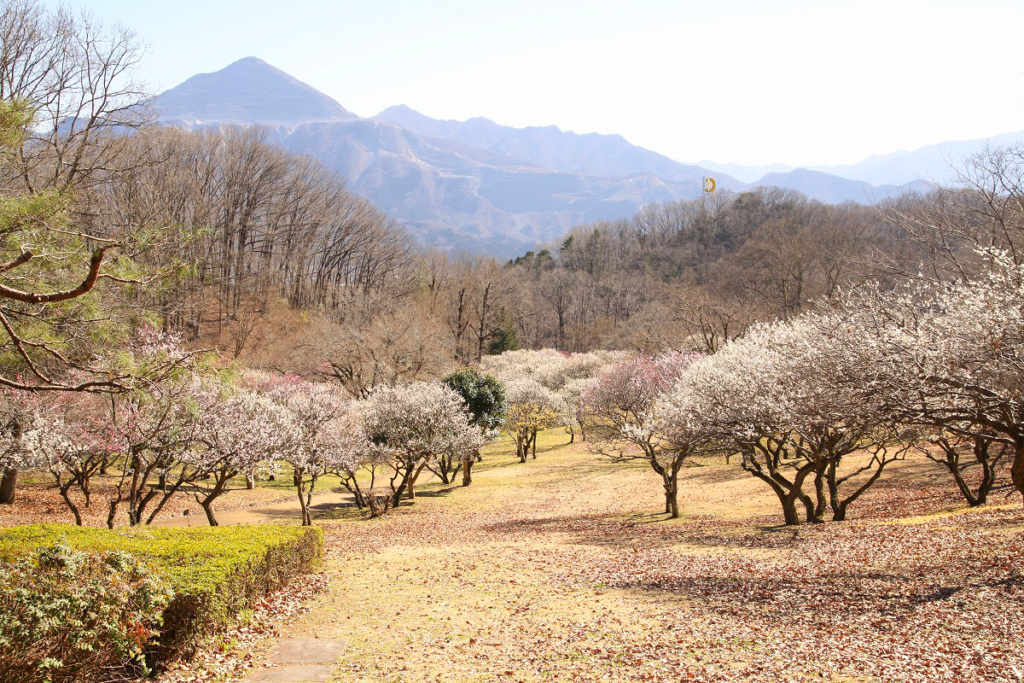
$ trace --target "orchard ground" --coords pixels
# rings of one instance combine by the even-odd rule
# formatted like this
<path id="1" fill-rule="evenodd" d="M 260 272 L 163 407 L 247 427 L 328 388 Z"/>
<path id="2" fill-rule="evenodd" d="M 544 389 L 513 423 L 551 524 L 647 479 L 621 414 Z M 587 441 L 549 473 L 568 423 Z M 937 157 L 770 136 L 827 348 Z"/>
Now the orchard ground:
<path id="1" fill-rule="evenodd" d="M 719 461 L 685 469 L 680 486 L 682 519 L 665 521 L 657 476 L 645 466 L 614 464 L 588 452 L 585 444 L 567 445 L 560 429 L 542 433 L 538 458 L 521 465 L 507 440 L 494 445 L 475 469 L 472 487 L 426 484 L 415 501 L 376 521 L 358 521 L 350 508 L 328 508 L 318 521 L 327 530 L 327 587 L 308 613 L 286 626 L 283 637 L 337 639 L 347 644 L 332 673 L 337 681 L 1013 681 L 1024 679 L 1024 515 L 1019 498 L 998 493 L 990 506 L 974 511 L 962 506 L 948 475 L 923 458 L 900 463 L 851 510 L 851 522 L 783 528 L 775 495 L 736 466 Z"/>
<path id="2" fill-rule="evenodd" d="M 658 477 L 641 463 L 615 464 L 588 452 L 585 443 L 569 445 L 561 429 L 541 433 L 537 459 L 520 465 L 507 439 L 490 446 L 475 469 L 471 488 L 423 482 L 414 501 L 377 520 L 366 520 L 332 492 L 315 501 L 327 539 L 324 589 L 306 605 L 309 610 L 277 627 L 279 637 L 325 639 L 344 644 L 331 672 L 336 681 L 865 681 L 1021 681 L 1024 677 L 1024 514 L 1019 497 L 1000 488 L 986 507 L 968 510 L 962 503 L 949 476 L 920 456 L 897 464 L 851 508 L 850 522 L 783 528 L 777 500 L 764 484 L 722 460 L 696 462 L 680 476 L 681 520 L 665 520 Z M 297 516 L 297 505 L 250 509 L 242 521 L 276 521 Z M 239 492 L 235 502 L 270 495 Z M 272 488 L 273 497 L 287 498 L 289 490 Z"/>

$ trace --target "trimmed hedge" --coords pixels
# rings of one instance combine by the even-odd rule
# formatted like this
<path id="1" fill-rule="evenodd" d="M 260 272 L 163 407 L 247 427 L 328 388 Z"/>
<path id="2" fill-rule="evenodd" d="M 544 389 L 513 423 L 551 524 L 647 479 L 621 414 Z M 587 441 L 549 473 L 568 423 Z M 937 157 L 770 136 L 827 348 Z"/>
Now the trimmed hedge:
<path id="1" fill-rule="evenodd" d="M 248 607 L 257 599 L 318 566 L 322 555 L 323 533 L 318 528 L 271 525 L 247 525 L 228 527 L 175 528 L 139 527 L 112 530 L 64 525 L 45 524 L 0 529 L 0 561 L 18 559 L 42 547 L 63 544 L 75 549 L 94 552 L 123 551 L 155 567 L 174 595 L 163 614 L 163 625 L 157 649 L 150 654 L 160 660 L 192 654 L 202 638 L 224 628 L 239 611 Z"/>

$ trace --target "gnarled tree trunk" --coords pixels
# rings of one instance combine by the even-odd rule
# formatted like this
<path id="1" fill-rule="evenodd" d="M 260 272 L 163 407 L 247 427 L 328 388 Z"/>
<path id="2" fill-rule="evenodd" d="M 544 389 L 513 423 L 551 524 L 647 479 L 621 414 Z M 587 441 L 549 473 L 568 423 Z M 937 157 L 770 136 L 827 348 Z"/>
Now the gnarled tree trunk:
<path id="1" fill-rule="evenodd" d="M 8 468 L 3 471 L 2 479 L 0 479 L 0 504 L 13 504 L 15 498 L 18 474 L 18 469 Z"/>
<path id="2" fill-rule="evenodd" d="M 1020 493 L 1024 496 L 1024 443 L 1019 443 L 1016 445 L 1014 461 L 1011 466 L 1011 478 L 1014 485 Z"/>

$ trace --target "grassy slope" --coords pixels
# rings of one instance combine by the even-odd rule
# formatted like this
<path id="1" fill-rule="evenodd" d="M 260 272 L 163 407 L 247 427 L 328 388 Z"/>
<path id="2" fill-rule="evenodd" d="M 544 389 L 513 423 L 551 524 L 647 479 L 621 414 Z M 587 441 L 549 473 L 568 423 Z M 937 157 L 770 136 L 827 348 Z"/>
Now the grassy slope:
<path id="1" fill-rule="evenodd" d="M 1024 650 L 1015 634 L 1024 620 L 1024 515 L 1016 502 L 954 515 L 934 513 L 958 506 L 948 482 L 925 463 L 904 463 L 852 510 L 853 522 L 802 528 L 799 537 L 779 525 L 778 504 L 763 485 L 724 462 L 685 469 L 681 489 L 683 520 L 664 522 L 657 476 L 639 464 L 617 466 L 586 452 L 579 444 L 565 448 L 565 435 L 556 429 L 541 436 L 538 460 L 519 465 L 506 441 L 492 446 L 469 488 L 423 484 L 416 502 L 376 521 L 357 521 L 349 510 L 326 522 L 330 586 L 309 614 L 291 626 L 293 636 L 342 638 L 351 643 L 335 674 L 341 681 L 553 681 L 648 680 L 1017 681 L 1024 668 Z M 892 524 L 893 511 L 918 517 L 909 524 Z"/>

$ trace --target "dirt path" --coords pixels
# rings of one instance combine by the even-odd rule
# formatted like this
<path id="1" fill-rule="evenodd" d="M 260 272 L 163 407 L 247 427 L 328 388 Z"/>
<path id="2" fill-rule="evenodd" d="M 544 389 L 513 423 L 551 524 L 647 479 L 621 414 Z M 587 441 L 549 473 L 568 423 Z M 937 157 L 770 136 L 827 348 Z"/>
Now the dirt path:
<path id="1" fill-rule="evenodd" d="M 328 588 L 308 613 L 285 628 L 284 638 L 346 643 L 332 671 L 335 681 L 846 681 L 1019 681 L 1024 670 L 1024 647 L 1008 636 L 1024 622 L 1024 539 L 1021 509 L 987 509 L 932 521 L 928 513 L 949 503 L 931 492 L 934 482 L 909 466 L 888 486 L 866 496 L 861 509 L 874 520 L 803 528 L 798 536 L 777 525 L 777 503 L 767 490 L 733 466 L 688 467 L 681 482 L 682 521 L 663 521 L 657 476 L 645 468 L 614 465 L 574 447 L 541 452 L 538 459 L 521 465 L 505 453 L 490 456 L 480 467 L 470 488 L 424 485 L 416 502 L 375 521 L 356 520 L 350 507 L 325 509 L 320 520 L 326 531 Z M 922 515 L 912 524 L 880 524 L 896 496 Z"/>

